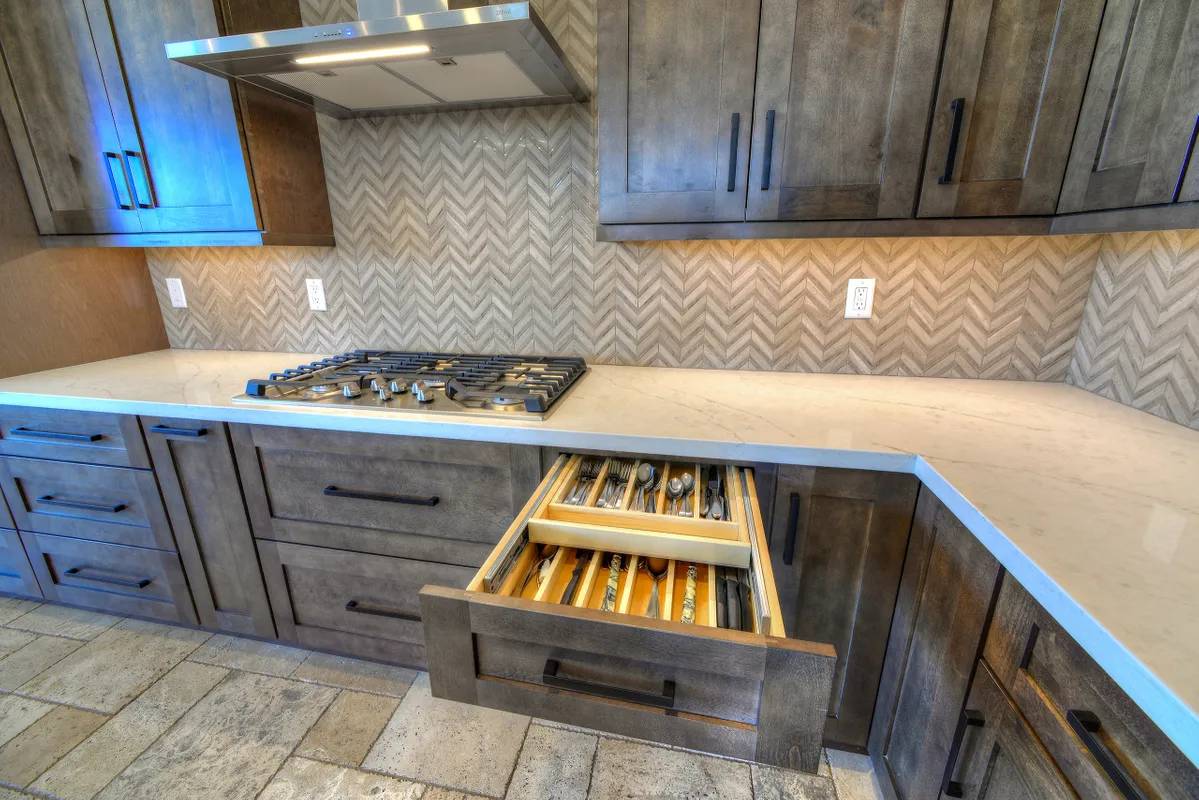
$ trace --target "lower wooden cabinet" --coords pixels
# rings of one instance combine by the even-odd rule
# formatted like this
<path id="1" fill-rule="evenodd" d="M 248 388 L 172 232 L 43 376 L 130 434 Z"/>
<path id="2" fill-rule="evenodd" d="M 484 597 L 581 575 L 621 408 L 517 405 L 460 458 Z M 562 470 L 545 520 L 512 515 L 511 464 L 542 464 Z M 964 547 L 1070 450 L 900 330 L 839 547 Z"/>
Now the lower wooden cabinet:
<path id="1" fill-rule="evenodd" d="M 28 597 L 42 597 L 42 593 L 20 540 L 19 535 L 15 530 L 0 529 L 0 593 Z M 0 498 L 0 508 L 4 504 Z"/>

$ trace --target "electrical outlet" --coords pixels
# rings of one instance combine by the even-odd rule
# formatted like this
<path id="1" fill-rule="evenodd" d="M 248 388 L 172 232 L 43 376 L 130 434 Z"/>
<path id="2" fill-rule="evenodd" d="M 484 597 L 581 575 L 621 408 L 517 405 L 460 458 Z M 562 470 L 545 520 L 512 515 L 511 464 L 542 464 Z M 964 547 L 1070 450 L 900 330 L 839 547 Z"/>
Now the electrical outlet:
<path id="1" fill-rule="evenodd" d="M 849 280 L 846 299 L 845 314 L 845 319 L 869 319 L 872 315 L 873 302 L 876 282 L 875 278 L 856 278 Z"/>
<path id="2" fill-rule="evenodd" d="M 165 282 L 171 304 L 175 308 L 187 308 L 187 301 L 183 285 L 181 279 L 177 278 L 167 278 Z"/>
<path id="3" fill-rule="evenodd" d="M 323 285 L 323 280 L 318 278 L 310 278 L 306 280 L 307 296 L 310 310 L 317 311 L 327 311 L 326 300 Z"/>

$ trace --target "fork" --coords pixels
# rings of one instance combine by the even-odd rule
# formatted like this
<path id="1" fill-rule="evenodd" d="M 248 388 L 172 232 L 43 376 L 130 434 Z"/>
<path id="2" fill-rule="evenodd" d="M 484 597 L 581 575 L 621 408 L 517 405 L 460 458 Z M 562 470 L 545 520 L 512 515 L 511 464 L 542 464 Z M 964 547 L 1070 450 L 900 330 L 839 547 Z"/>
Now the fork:
<path id="1" fill-rule="evenodd" d="M 597 460 L 584 460 L 580 467 L 574 486 L 564 502 L 567 504 L 580 505 L 586 500 L 590 488 L 598 476 L 601 465 Z"/>
<path id="2" fill-rule="evenodd" d="M 596 503 L 597 507 L 616 508 L 620 506 L 624 490 L 631 476 L 633 463 L 629 461 L 621 461 L 610 467 L 606 478 L 605 487 L 600 497 Z"/>

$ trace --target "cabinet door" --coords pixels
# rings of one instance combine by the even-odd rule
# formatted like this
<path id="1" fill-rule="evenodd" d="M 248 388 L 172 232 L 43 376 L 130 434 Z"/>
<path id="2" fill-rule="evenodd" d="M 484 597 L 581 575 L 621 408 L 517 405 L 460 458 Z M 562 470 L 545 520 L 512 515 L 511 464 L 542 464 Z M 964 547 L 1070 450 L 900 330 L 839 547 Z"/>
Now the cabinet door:
<path id="1" fill-rule="evenodd" d="M 1181 183 L 1199 117 L 1199 0 L 1163 0 L 1149 4 L 1135 0 L 1110 0 L 1107 5 L 1059 206 L 1059 213 L 1137 206 L 1172 202 Z"/>
<path id="2" fill-rule="evenodd" d="M 746 177 L 756 61 L 759 3 L 740 0 L 615 0 L 598 6 L 599 97 L 599 222 L 606 223 L 741 221 L 745 218 Z"/>
<path id="3" fill-rule="evenodd" d="M 791 638 L 832 643 L 838 655 L 824 731 L 825 744 L 862 749 L 866 746 L 917 495 L 918 481 L 912 476 L 893 473 L 783 466 L 778 471 L 770 541 L 770 553 L 785 629 Z"/>
<path id="4" fill-rule="evenodd" d="M 946 0 L 905 0 L 850 4 L 835 0 L 764 0 L 760 41 L 761 63 L 770 67 L 758 72 L 747 219 L 757 220 L 859 219 L 913 216 L 947 5 Z"/>
<path id="5" fill-rule="evenodd" d="M 275 632 L 225 423 L 142 417 L 142 423 L 177 545 L 201 624 L 205 627 L 264 637 L 274 637 Z"/>
<path id="6" fill-rule="evenodd" d="M 887 772 L 899 800 L 923 800 L 937 797 L 945 774 L 963 704 L 988 621 L 1001 570 L 997 561 L 959 521 L 925 488 L 920 494 L 888 644 L 869 749 L 878 770 Z"/>
<path id="7" fill-rule="evenodd" d="M 929 139 L 919 211 L 920 217 L 961 217 L 1053 214 L 1057 204 L 1103 7 L 1103 0 L 965 0 L 953 4 L 944 51 L 941 75 Z"/>
<path id="8" fill-rule="evenodd" d="M 955 740 L 955 757 L 946 773 L 941 797 L 968 800 L 1077 800 L 1077 795 L 1029 726 L 999 686 L 987 665 L 979 661 Z"/>
<path id="9" fill-rule="evenodd" d="M 9 77 L 0 91 L 0 101 L 36 217 L 42 234 L 72 234 L 128 232 L 141 230 L 124 167 L 119 137 L 82 0 L 63 0 L 59 2 L 32 2 L 0 12 L 0 46 Z"/>
<path id="10" fill-rule="evenodd" d="M 86 0 L 106 83 L 114 100 L 114 111 L 145 232 L 251 230 L 258 228 L 229 81 L 166 60 L 164 42 L 219 36 L 213 0 Z"/>

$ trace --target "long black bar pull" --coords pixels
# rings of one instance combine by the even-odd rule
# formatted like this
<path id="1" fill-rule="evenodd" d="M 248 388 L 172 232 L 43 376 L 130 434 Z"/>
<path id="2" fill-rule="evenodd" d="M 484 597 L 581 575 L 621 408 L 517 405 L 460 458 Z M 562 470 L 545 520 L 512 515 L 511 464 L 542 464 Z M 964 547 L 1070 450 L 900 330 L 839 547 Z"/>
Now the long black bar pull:
<path id="1" fill-rule="evenodd" d="M 736 188 L 736 180 L 739 143 L 740 113 L 733 113 L 731 119 L 730 143 L 729 152 L 728 165 L 727 192 L 734 192 Z"/>
<path id="2" fill-rule="evenodd" d="M 765 191 L 770 188 L 776 112 L 775 110 L 768 110 L 765 119 L 764 148 L 764 157 L 761 181 L 761 190 Z"/>
<path id="3" fill-rule="evenodd" d="M 972 709 L 964 709 L 960 717 L 952 740 L 945 773 L 942 784 L 942 794 L 952 798 L 961 798 L 964 794 L 964 788 L 961 783 L 954 779 L 958 759 L 967 728 L 972 727 L 982 727 L 986 724 L 982 712 Z"/>
<path id="4" fill-rule="evenodd" d="M 966 102 L 965 98 L 957 98 L 952 101 L 950 108 L 953 116 L 951 126 L 944 171 L 938 179 L 938 184 L 947 184 L 952 183 Z"/>
<path id="5" fill-rule="evenodd" d="M 1068 723 L 1075 733 L 1121 794 L 1127 800 L 1149 800 L 1136 784 L 1123 766 L 1101 741 L 1098 735 L 1102 729 L 1101 721 L 1094 713 L 1086 710 L 1067 710 L 1066 717 Z"/>
<path id="6" fill-rule="evenodd" d="M 789 505 L 786 532 L 786 539 L 784 543 L 783 561 L 785 565 L 791 565 L 793 562 L 795 550 L 801 498 L 799 493 L 793 491 L 789 497 Z"/>

